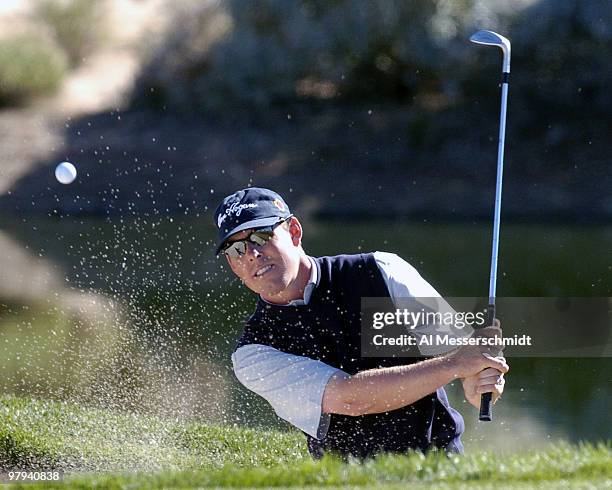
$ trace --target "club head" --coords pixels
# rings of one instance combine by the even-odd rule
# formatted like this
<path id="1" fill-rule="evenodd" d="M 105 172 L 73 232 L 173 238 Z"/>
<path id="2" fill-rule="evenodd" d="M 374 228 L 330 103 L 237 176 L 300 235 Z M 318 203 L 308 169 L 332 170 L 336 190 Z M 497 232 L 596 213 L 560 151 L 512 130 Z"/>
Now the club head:
<path id="1" fill-rule="evenodd" d="M 504 58 L 503 67 L 503 71 L 509 73 L 510 69 L 511 42 L 507 38 L 495 32 L 488 30 L 479 30 L 470 37 L 470 41 L 479 44 L 497 46 L 502 49 Z"/>

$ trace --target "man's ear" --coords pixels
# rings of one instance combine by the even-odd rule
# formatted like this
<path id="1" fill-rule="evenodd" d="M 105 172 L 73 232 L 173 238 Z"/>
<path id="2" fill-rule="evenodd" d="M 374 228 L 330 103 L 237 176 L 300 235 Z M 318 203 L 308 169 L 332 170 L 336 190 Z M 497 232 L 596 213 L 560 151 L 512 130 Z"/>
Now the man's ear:
<path id="1" fill-rule="evenodd" d="M 303 231 L 302 226 L 298 219 L 293 216 L 289 222 L 289 233 L 292 241 L 295 246 L 301 245 L 301 240 L 303 235 Z"/>

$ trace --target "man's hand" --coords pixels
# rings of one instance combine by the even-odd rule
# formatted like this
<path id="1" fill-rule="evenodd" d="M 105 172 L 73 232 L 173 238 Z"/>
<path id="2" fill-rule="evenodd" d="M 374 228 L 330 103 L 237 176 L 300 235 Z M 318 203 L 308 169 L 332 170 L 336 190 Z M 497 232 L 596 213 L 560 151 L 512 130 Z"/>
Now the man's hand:
<path id="1" fill-rule="evenodd" d="M 503 373 L 493 368 L 487 368 L 479 373 L 462 379 L 462 383 L 466 400 L 476 408 L 480 408 L 481 395 L 488 392 L 492 393 L 492 399 L 494 404 L 504 391 L 505 379 Z M 505 360 L 504 358 L 499 358 Z"/>
<path id="2" fill-rule="evenodd" d="M 501 373 L 506 373 L 509 368 L 504 358 L 500 356 L 500 346 L 474 345 L 465 345 L 446 355 L 451 365 L 453 377 L 463 379 L 475 376 L 488 368 L 492 368 Z M 501 338 L 502 333 L 499 320 L 496 319 L 494 326 L 484 328 L 476 331 L 473 337 L 490 338 Z"/>

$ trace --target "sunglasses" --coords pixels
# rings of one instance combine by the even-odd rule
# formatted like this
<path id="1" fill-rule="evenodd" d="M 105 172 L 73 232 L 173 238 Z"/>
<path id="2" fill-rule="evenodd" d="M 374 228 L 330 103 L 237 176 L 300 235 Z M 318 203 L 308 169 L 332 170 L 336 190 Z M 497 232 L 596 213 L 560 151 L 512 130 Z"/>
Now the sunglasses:
<path id="1" fill-rule="evenodd" d="M 264 246 L 274 235 L 274 230 L 280 225 L 291 219 L 291 217 L 282 220 L 271 226 L 257 229 L 252 232 L 246 237 L 244 239 L 226 243 L 220 253 L 232 258 L 239 258 L 245 255 L 248 249 L 248 242 L 260 246 Z"/>

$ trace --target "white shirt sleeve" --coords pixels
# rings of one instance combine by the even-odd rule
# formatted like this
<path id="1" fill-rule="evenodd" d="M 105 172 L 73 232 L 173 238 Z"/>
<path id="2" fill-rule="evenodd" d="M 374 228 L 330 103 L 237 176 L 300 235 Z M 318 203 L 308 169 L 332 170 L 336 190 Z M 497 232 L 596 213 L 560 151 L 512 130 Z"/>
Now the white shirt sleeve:
<path id="1" fill-rule="evenodd" d="M 349 376 L 343 371 L 316 360 L 283 352 L 272 347 L 260 344 L 250 344 L 238 348 L 232 355 L 233 366 L 236 377 L 247 388 L 267 400 L 273 408 L 277 415 L 316 439 L 323 439 L 327 432 L 330 418 L 329 414 L 324 414 L 321 409 L 324 390 L 332 375 Z"/>
<path id="2" fill-rule="evenodd" d="M 414 267 L 396 254 L 384 252 L 375 252 L 374 257 L 385 281 L 396 309 L 417 309 L 422 308 L 428 311 L 435 311 L 454 314 L 456 312 L 441 295 L 422 277 Z M 447 334 L 463 337 L 468 337 L 474 332 L 470 326 L 460 329 L 438 324 L 417 326 L 412 332 L 418 339 L 424 335 Z M 419 349 L 423 355 L 438 355 L 453 349 L 453 346 L 436 346 L 423 345 L 419 344 Z"/>
<path id="3" fill-rule="evenodd" d="M 374 257 L 386 283 L 392 298 L 440 298 L 441 296 L 418 272 L 414 267 L 396 254 L 384 252 L 374 252 Z"/>

